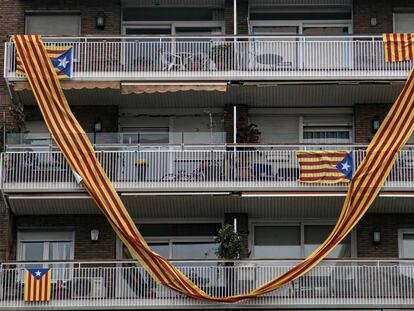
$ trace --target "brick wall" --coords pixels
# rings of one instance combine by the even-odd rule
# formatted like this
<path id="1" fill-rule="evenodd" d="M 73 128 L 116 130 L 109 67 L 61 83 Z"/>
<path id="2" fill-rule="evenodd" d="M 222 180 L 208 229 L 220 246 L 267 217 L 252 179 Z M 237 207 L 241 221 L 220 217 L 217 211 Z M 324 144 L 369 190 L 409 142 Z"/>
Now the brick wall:
<path id="1" fill-rule="evenodd" d="M 392 1 L 388 0 L 353 0 L 353 9 L 354 31 L 355 34 L 380 34 L 386 32 L 393 32 L 393 13 L 395 8 L 402 8 L 406 7 L 413 8 L 414 4 L 412 0 L 396 0 Z M 371 26 L 371 18 L 377 18 L 377 26 Z"/>
<path id="2" fill-rule="evenodd" d="M 115 259 L 116 255 L 116 237 L 115 233 L 105 218 L 99 215 L 60 215 L 58 216 L 16 216 L 16 228 L 22 228 L 26 229 L 31 228 L 36 228 L 36 230 L 50 230 L 69 229 L 75 231 L 75 247 L 74 256 L 76 260 L 97 259 Z M 99 240 L 95 242 L 91 242 L 90 233 L 91 229 L 100 229 Z M 12 254 L 14 259 L 16 255 L 16 243 L 14 243 Z"/>
<path id="3" fill-rule="evenodd" d="M 107 35 L 120 34 L 120 24 L 121 8 L 119 0 L 110 0 L 106 1 L 92 0 L 77 1 L 73 0 L 68 1 L 42 0 L 25 1 L 23 0 L 2 0 L 0 4 L 0 73 L 3 72 L 4 43 L 10 35 L 18 33 L 24 33 L 25 28 L 24 21 L 24 17 L 25 11 L 34 10 L 64 10 L 79 11 L 81 15 L 81 35 Z M 5 110 L 8 124 L 13 124 L 14 120 L 9 111 L 9 107 L 7 102 L 0 101 L 0 116 Z M 106 15 L 106 25 L 104 29 L 96 29 L 95 24 L 95 17 L 98 13 Z M 8 93 L 5 82 L 1 73 L 0 81 L 0 95 L 8 95 Z"/>
<path id="4" fill-rule="evenodd" d="M 224 129 L 226 133 L 226 139 L 227 143 L 233 143 L 234 126 L 233 115 L 233 110 L 234 105 L 226 105 L 224 109 Z M 243 127 L 247 125 L 248 123 L 248 106 L 246 105 L 236 105 L 237 107 L 237 127 Z"/>
<path id="5" fill-rule="evenodd" d="M 237 25 L 238 34 L 241 35 L 248 34 L 248 0 L 237 0 Z M 225 20 L 225 26 L 226 34 L 233 35 L 233 28 L 234 30 L 233 23 L 234 18 L 233 15 L 233 0 L 225 0 L 225 8 L 224 12 Z"/>
<path id="6" fill-rule="evenodd" d="M 1 262 L 8 259 L 9 245 L 9 214 L 7 209 L 2 199 L 1 198 L 0 205 L 0 262 Z"/>
<path id="7" fill-rule="evenodd" d="M 387 257 L 399 257 L 398 244 L 398 230 L 406 228 L 414 228 L 414 218 L 412 214 L 383 214 L 381 215 L 367 214 L 360 222 L 357 227 L 357 241 L 358 257 L 378 257 L 382 258 Z M 378 228 L 379 228 L 381 233 L 381 244 L 375 247 L 372 242 L 372 232 Z"/>
<path id="8" fill-rule="evenodd" d="M 372 121 L 375 116 L 379 117 L 381 123 L 390 109 L 392 104 L 357 104 L 354 106 L 355 128 L 355 143 L 364 144 L 369 143 L 372 138 L 374 134 L 372 130 Z"/>

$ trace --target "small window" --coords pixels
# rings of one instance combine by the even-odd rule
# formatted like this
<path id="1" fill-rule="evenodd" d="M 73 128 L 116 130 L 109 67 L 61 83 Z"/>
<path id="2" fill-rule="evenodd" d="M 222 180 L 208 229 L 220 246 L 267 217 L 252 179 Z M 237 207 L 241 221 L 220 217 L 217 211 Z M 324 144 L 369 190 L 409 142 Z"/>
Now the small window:
<path id="1" fill-rule="evenodd" d="M 253 244 L 254 256 L 257 259 L 270 259 L 291 258 L 296 259 L 308 256 L 318 247 L 323 243 L 333 228 L 332 224 L 330 225 L 296 224 L 298 225 L 258 225 L 254 227 L 254 246 Z M 328 258 L 342 258 L 351 256 L 351 239 L 349 235 L 337 246 L 329 253 Z"/>
<path id="2" fill-rule="evenodd" d="M 74 256 L 74 232 L 63 232 L 47 231 L 43 232 L 35 231 L 18 231 L 18 251 L 17 256 L 19 260 L 24 261 L 66 261 L 73 260 Z M 53 267 L 62 269 L 56 269 L 53 275 L 53 280 L 63 280 L 69 278 L 69 268 L 69 264 L 54 264 Z M 42 264 L 35 265 L 31 264 L 30 268 L 43 267 L 47 267 Z"/>
<path id="3" fill-rule="evenodd" d="M 414 31 L 414 13 L 410 12 L 412 13 L 394 13 L 394 32 L 397 33 L 413 33 Z"/>
<path id="4" fill-rule="evenodd" d="M 414 258 L 414 229 L 408 230 L 410 229 L 403 229 L 405 230 L 400 230 L 400 242 L 399 240 L 400 246 L 400 257 L 403 258 Z"/>
<path id="5" fill-rule="evenodd" d="M 352 127 L 322 126 L 303 126 L 303 142 L 309 144 L 347 144 L 352 143 Z"/>
<path id="6" fill-rule="evenodd" d="M 282 258 L 297 258 L 301 257 L 300 228 L 300 226 L 257 226 L 255 229 L 255 235 L 254 239 L 255 243 L 254 248 L 254 253 L 256 258 L 266 259 L 267 258 L 271 259 Z"/>
<path id="7" fill-rule="evenodd" d="M 80 36 L 80 28 L 81 16 L 78 14 L 38 14 L 26 14 L 25 19 L 25 28 L 26 34 L 38 34 L 48 36 Z"/>

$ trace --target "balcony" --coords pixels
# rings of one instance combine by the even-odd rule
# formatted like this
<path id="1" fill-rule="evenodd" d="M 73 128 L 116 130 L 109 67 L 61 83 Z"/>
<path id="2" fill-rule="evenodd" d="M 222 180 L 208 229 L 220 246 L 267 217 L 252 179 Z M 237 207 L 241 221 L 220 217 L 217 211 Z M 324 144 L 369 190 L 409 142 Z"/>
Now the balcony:
<path id="1" fill-rule="evenodd" d="M 325 36 L 321 37 L 291 36 L 248 36 L 226 37 L 219 36 L 197 37 L 178 37 L 158 36 L 156 37 L 90 37 L 44 38 L 46 45 L 61 46 L 72 45 L 74 50 L 73 74 L 72 79 L 77 80 L 146 81 L 189 80 L 234 81 L 255 80 L 301 80 L 305 79 L 326 80 L 405 80 L 414 62 L 386 63 L 384 59 L 384 45 L 380 36 Z M 9 81 L 25 80 L 16 73 L 16 52 L 13 42 L 6 42 L 4 76 Z"/>
<path id="2" fill-rule="evenodd" d="M 118 261 L 116 262 L 70 262 L 2 263 L 0 270 L 0 309 L 7 310 L 35 307 L 41 309 L 60 309 L 89 308 L 98 309 L 137 308 L 141 309 L 154 308 L 176 309 L 196 307 L 228 307 L 228 305 L 202 302 L 174 292 L 154 282 L 140 265 L 131 261 Z M 410 260 L 326 260 L 304 276 L 277 290 L 260 297 L 243 301 L 232 305 L 244 308 L 287 308 L 291 307 L 306 308 L 330 308 L 335 307 L 344 308 L 374 308 L 393 307 L 410 308 L 414 303 L 414 262 Z M 182 261 L 174 263 L 179 269 L 210 295 L 221 297 L 246 293 L 286 271 L 298 262 L 292 261 L 252 261 L 235 261 L 226 265 L 221 261 Z M 52 274 L 52 286 L 50 302 L 27 303 L 23 300 L 24 286 L 24 267 L 37 267 L 51 268 Z"/>
<path id="3" fill-rule="evenodd" d="M 97 157 L 116 189 L 121 192 L 136 191 L 152 192 L 161 191 L 300 191 L 345 191 L 348 184 L 306 184 L 299 182 L 299 166 L 296 154 L 297 150 L 348 150 L 352 152 L 355 170 L 363 159 L 366 146 L 326 145 L 249 145 L 189 145 L 185 144 L 175 145 L 154 145 L 112 144 L 102 145 L 96 144 L 95 148 Z M 72 172 L 61 153 L 51 145 L 48 150 L 33 146 L 22 147 L 17 151 L 6 151 L 1 156 L 1 186 L 4 192 L 42 192 L 83 191 L 76 181 Z M 399 155 L 384 186 L 384 191 L 412 191 L 414 184 L 414 152 L 411 146 L 407 146 Z"/>

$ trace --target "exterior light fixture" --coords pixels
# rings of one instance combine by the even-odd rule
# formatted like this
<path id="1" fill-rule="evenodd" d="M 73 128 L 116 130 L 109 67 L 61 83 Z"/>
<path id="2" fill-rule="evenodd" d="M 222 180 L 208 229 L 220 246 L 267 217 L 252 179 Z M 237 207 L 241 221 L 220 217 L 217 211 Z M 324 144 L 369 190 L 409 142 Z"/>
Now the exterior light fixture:
<path id="1" fill-rule="evenodd" d="M 372 234 L 372 239 L 373 245 L 377 246 L 381 244 L 381 231 L 378 229 L 374 229 L 373 233 Z"/>
<path id="2" fill-rule="evenodd" d="M 102 122 L 99 120 L 97 120 L 94 124 L 94 132 L 97 133 L 102 132 Z"/>
<path id="3" fill-rule="evenodd" d="M 103 14 L 99 14 L 95 16 L 96 26 L 97 29 L 104 29 L 105 27 L 105 15 Z"/>
<path id="4" fill-rule="evenodd" d="M 99 237 L 99 229 L 91 229 L 90 234 L 91 232 L 91 241 L 95 242 L 98 241 Z"/>
<path id="5" fill-rule="evenodd" d="M 372 17 L 370 20 L 371 27 L 372 26 L 376 26 L 377 24 L 377 18 L 376 17 Z"/>
<path id="6" fill-rule="evenodd" d="M 380 120 L 378 116 L 374 116 L 372 122 L 372 129 L 373 133 L 376 133 L 380 126 Z"/>

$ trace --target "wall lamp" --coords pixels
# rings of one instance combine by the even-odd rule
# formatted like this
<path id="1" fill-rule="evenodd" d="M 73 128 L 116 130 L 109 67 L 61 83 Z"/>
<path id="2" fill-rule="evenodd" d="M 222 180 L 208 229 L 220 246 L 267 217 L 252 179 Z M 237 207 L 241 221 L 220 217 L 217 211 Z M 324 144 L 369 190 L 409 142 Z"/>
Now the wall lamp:
<path id="1" fill-rule="evenodd" d="M 95 16 L 96 26 L 97 29 L 104 29 L 105 27 L 105 15 L 103 14 L 99 14 Z"/>
<path id="2" fill-rule="evenodd" d="M 90 233 L 91 235 L 91 241 L 95 242 L 98 241 L 99 237 L 99 233 L 100 233 L 99 229 L 91 229 Z"/>
<path id="3" fill-rule="evenodd" d="M 376 133 L 380 126 L 380 118 L 378 116 L 374 116 L 372 120 L 372 129 L 373 133 Z"/>
<path id="4" fill-rule="evenodd" d="M 372 239 L 373 245 L 377 246 L 381 244 L 381 231 L 378 229 L 374 229 L 373 233 L 372 234 Z"/>
<path id="5" fill-rule="evenodd" d="M 100 120 L 96 120 L 98 121 L 95 121 L 94 126 L 94 131 L 95 133 L 99 133 L 102 132 L 102 122 Z"/>

